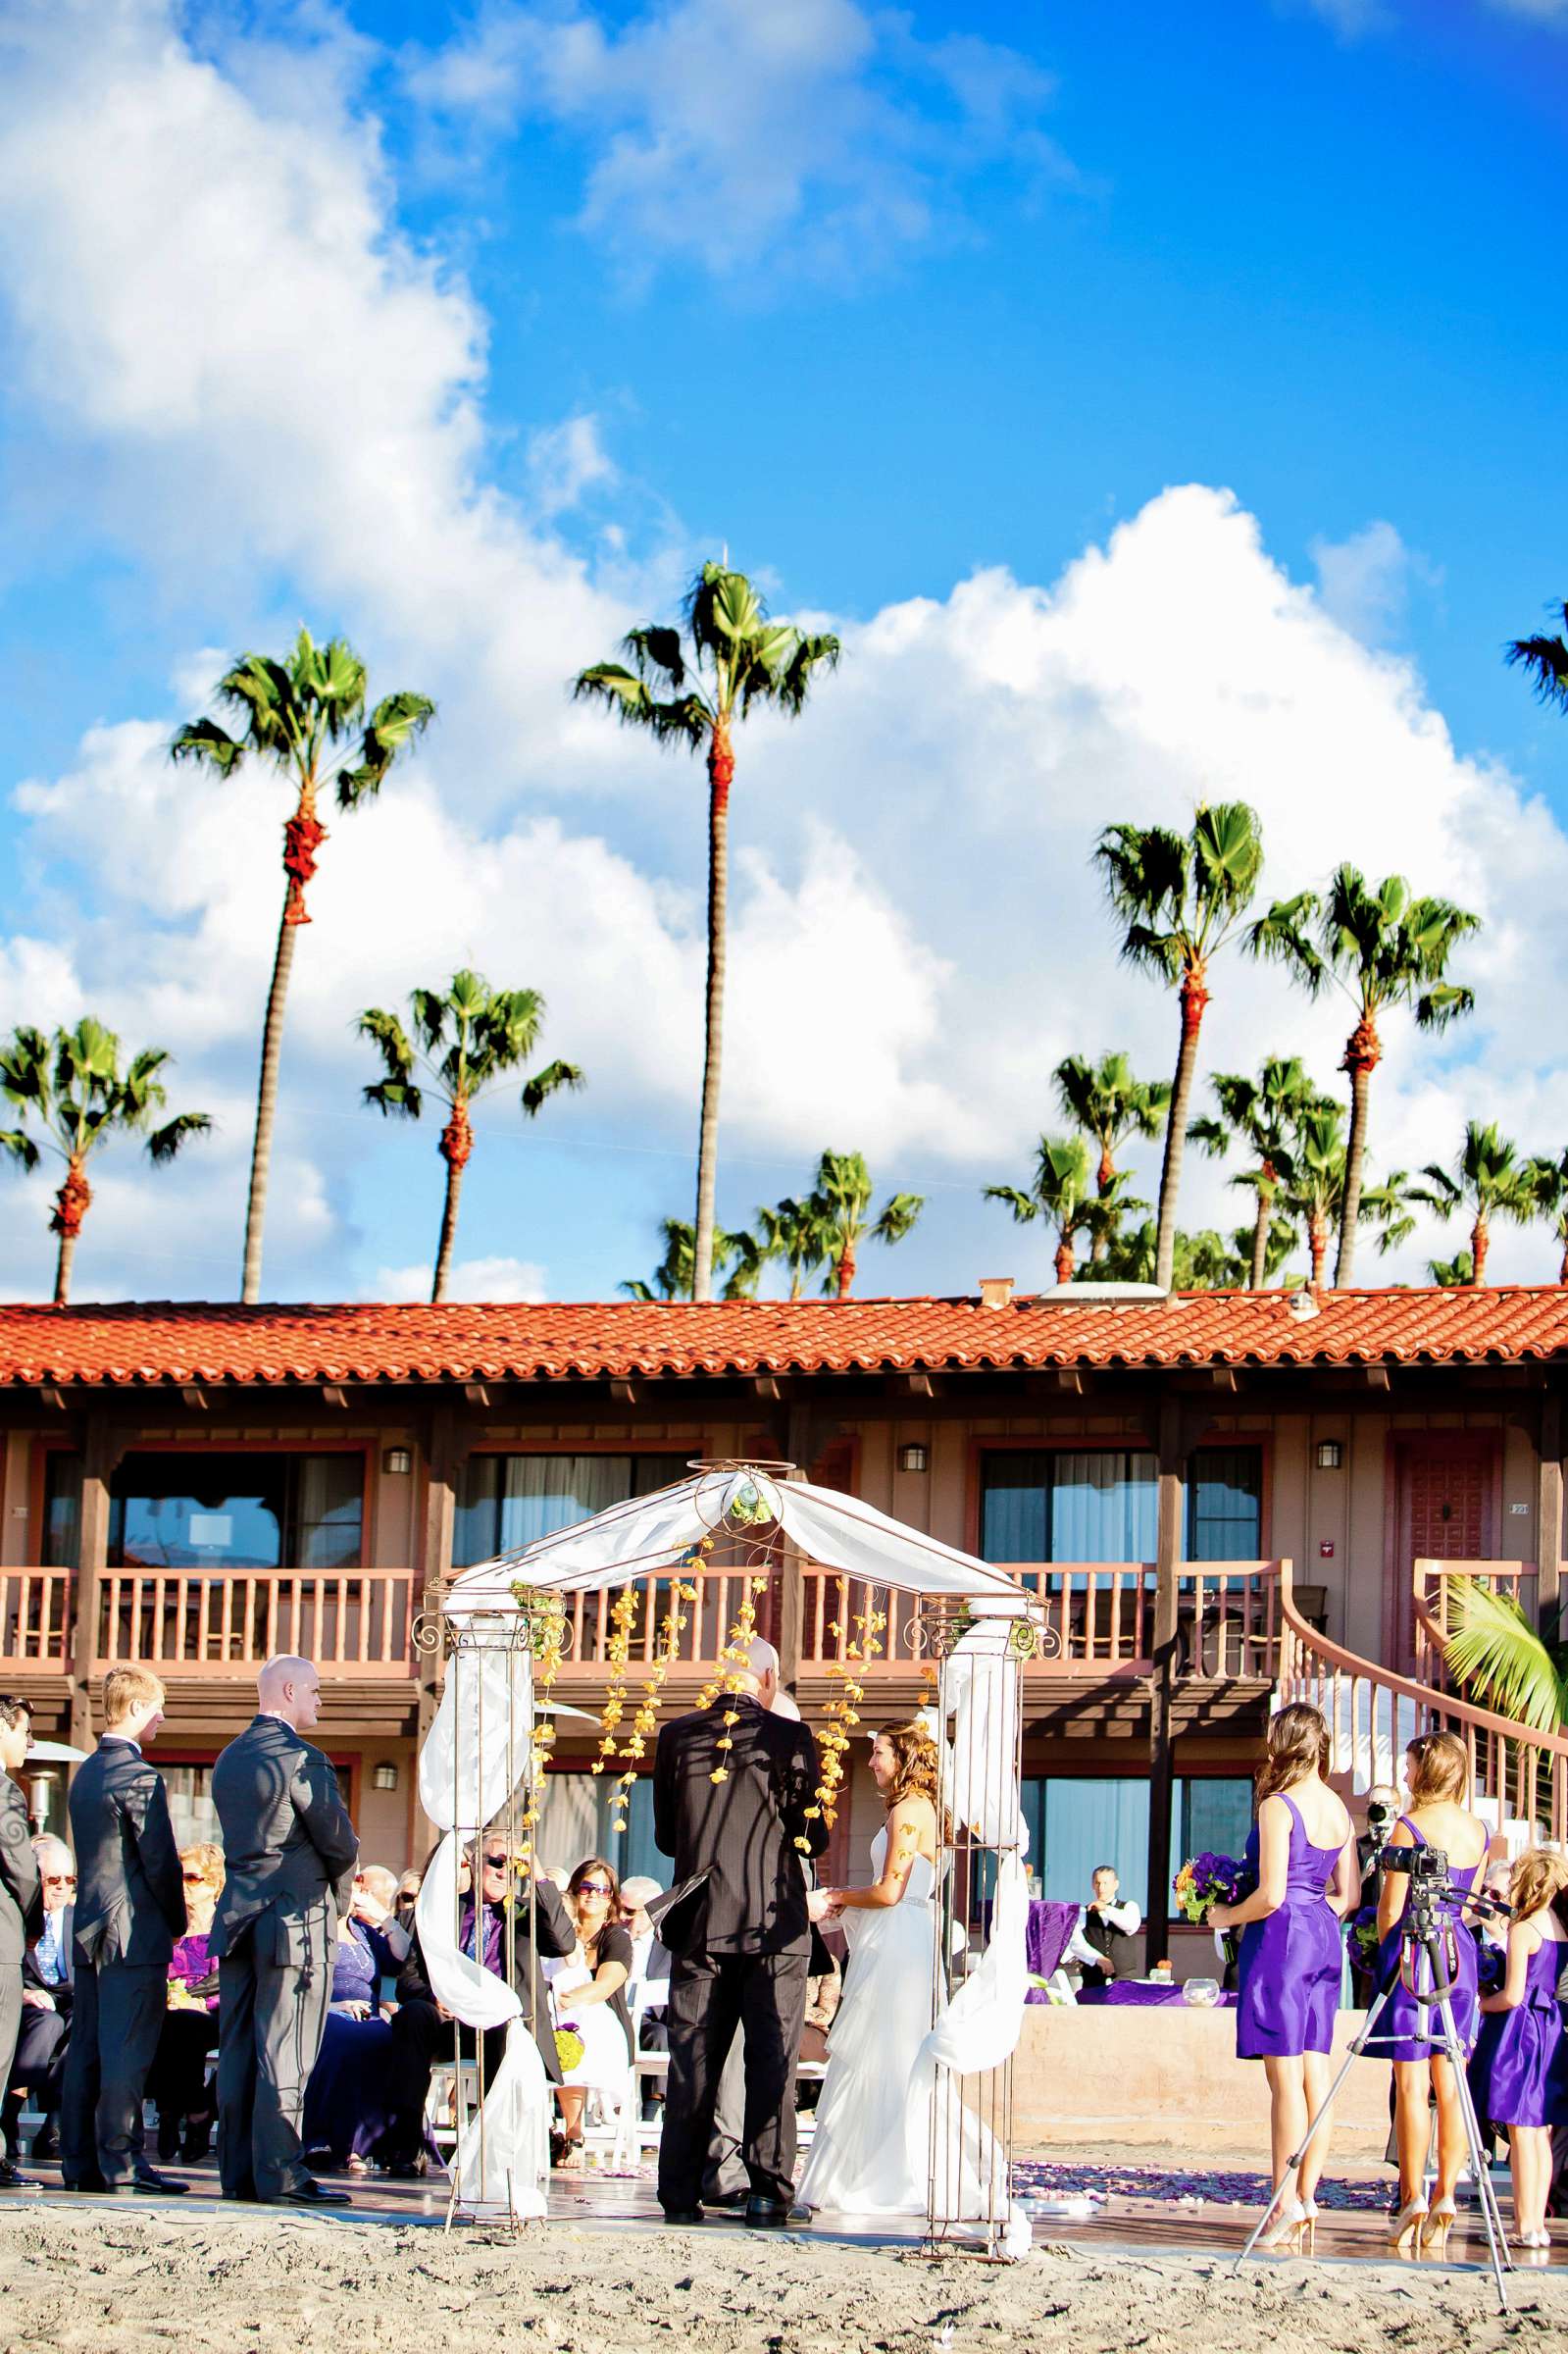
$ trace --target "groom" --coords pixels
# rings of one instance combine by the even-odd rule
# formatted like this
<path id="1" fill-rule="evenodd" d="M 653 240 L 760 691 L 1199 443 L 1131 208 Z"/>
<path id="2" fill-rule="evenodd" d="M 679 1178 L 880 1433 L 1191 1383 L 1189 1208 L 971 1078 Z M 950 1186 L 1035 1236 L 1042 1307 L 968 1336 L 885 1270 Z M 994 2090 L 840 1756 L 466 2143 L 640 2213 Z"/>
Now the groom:
<path id="1" fill-rule="evenodd" d="M 673 1956 L 667 2018 L 670 2059 L 657 2188 L 667 2223 L 701 2223 L 700 2194 L 721 2073 L 738 2022 L 744 2039 L 745 2105 L 741 2155 L 752 2186 L 744 2220 L 755 2226 L 784 2226 L 792 2207 L 795 2147 L 794 2079 L 806 1996 L 810 1936 L 803 1856 L 820 1854 L 829 1834 L 819 1815 L 807 1820 L 819 1778 L 816 1743 L 804 1724 L 770 1714 L 779 1688 L 779 1655 L 760 1638 L 747 1645 L 736 1692 L 664 1726 L 658 1740 L 653 1784 L 655 1843 L 674 1860 L 674 1882 L 658 1930 Z"/>

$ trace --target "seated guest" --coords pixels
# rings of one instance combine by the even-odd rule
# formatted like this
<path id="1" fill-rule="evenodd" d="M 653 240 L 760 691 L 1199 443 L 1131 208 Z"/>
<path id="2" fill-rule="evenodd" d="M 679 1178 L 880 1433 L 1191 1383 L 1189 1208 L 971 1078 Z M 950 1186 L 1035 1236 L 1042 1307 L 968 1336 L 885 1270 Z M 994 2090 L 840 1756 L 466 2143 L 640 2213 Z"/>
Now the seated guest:
<path id="1" fill-rule="evenodd" d="M 514 1888 L 515 1873 L 528 1868 L 515 1865 L 503 1834 L 491 1830 L 470 1849 L 460 1869 L 458 1938 L 461 1949 L 514 1987 L 522 2002 L 524 2023 L 533 2032 L 549 2081 L 560 2082 L 543 1959 L 572 1954 L 577 1941 L 574 1923 L 560 1895 L 535 1861 L 531 1906 L 527 1887 Z M 432 1994 L 417 1929 L 398 1982 L 398 2009 L 391 2020 L 386 2093 L 389 2123 L 375 2155 L 387 2173 L 400 2176 L 425 2173 L 424 2117 L 432 2067 L 436 2059 L 475 2055 L 475 2030 L 455 2027 Z M 486 2081 L 504 2056 L 506 2027 L 484 2031 L 480 2066 Z M 474 1892 L 470 1878 L 477 1865 L 479 1884 Z"/>
<path id="2" fill-rule="evenodd" d="M 391 1913 L 397 1926 L 407 1931 L 411 1938 L 415 1927 L 417 1900 L 423 1880 L 423 1872 L 418 1868 L 412 1868 L 402 1873 L 398 1879 Z"/>
<path id="3" fill-rule="evenodd" d="M 30 2146 L 29 2157 L 40 2163 L 59 2156 L 58 2119 L 73 1998 L 72 1941 L 76 1880 L 70 1849 L 59 1839 L 45 1833 L 32 1841 L 41 1882 L 43 1921 L 37 1937 L 25 1951 L 23 1962 L 21 2021 L 6 2100 L 5 2132 L 10 2159 L 19 2158 L 19 2120 L 26 2093 L 45 2120 Z"/>
<path id="4" fill-rule="evenodd" d="M 381 1986 L 407 1963 L 413 1939 L 392 1918 L 398 1879 L 388 1868 L 370 1866 L 355 1871 L 351 1905 L 338 1923 L 330 2002 L 320 2053 L 307 2084 L 301 2140 L 313 2169 L 368 2173 L 371 2153 L 387 2129 L 392 2114 L 386 2095 L 390 2055 L 390 2021 L 383 2014 Z"/>
<path id="5" fill-rule="evenodd" d="M 1135 1900 L 1119 1900 L 1120 1878 L 1113 1866 L 1103 1864 L 1092 1872 L 1090 1901 L 1062 1957 L 1067 1964 L 1077 1963 L 1082 1968 L 1082 1982 L 1085 1989 L 1100 1988 L 1126 1973 L 1132 1963 L 1128 1948 L 1142 1923 L 1140 1910 Z"/>
<path id="6" fill-rule="evenodd" d="M 631 2017 L 626 1995 L 632 1960 L 632 1938 L 620 1922 L 621 1895 L 614 1868 L 604 1858 L 584 1859 L 570 1876 L 567 1900 L 577 1930 L 572 1953 L 547 1968 L 557 2031 L 574 2033 L 582 2050 L 574 2057 L 561 2054 L 560 2101 L 564 2146 L 557 2161 L 564 2171 L 581 2168 L 583 2115 L 588 2091 L 595 2090 L 625 2097 L 632 2047 Z"/>
<path id="7" fill-rule="evenodd" d="M 632 1943 L 632 1960 L 626 1993 L 641 2050 L 662 2050 L 668 2048 L 662 2032 L 672 1960 L 645 1909 L 650 1901 L 664 1892 L 659 1882 L 650 1877 L 634 1876 L 621 1883 L 619 1919 Z"/>
<path id="8" fill-rule="evenodd" d="M 207 2080 L 207 2063 L 218 2047 L 218 1968 L 208 1955 L 208 1936 L 226 1872 L 223 1852 L 216 1844 L 202 1842 L 179 1851 L 188 1925 L 186 1933 L 176 1941 L 168 1971 L 168 2005 L 146 2089 L 158 2110 L 158 2152 L 165 2162 L 180 2157 L 191 2164 L 207 2156 L 216 2115 L 216 2093 Z"/>

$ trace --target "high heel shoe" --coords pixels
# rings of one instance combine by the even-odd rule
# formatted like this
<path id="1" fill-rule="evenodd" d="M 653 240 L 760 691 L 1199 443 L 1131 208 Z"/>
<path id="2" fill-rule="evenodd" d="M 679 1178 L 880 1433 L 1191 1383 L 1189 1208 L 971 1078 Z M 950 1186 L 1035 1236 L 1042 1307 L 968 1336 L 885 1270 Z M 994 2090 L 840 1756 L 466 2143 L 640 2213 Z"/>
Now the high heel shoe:
<path id="1" fill-rule="evenodd" d="M 1310 2253 L 1315 2216 L 1315 2210 L 1310 2214 L 1299 2201 L 1290 2200 L 1283 2203 L 1258 2242 L 1261 2249 L 1286 2254 Z"/>
<path id="2" fill-rule="evenodd" d="M 1423 2258 L 1429 2257 L 1438 2262 L 1443 2262 L 1450 2230 L 1456 2219 L 1456 2202 L 1450 2197 L 1440 2200 L 1431 2210 L 1420 2233 L 1420 2252 Z"/>
<path id="3" fill-rule="evenodd" d="M 1419 2260 L 1422 2252 L 1421 2233 L 1428 2213 L 1425 2198 L 1418 2198 L 1402 2206 L 1391 2225 L 1389 2246 L 1398 2257 Z"/>
<path id="4" fill-rule="evenodd" d="M 1298 2252 L 1307 2256 L 1315 2254 L 1315 2230 L 1318 2212 L 1316 2198 L 1310 2198 L 1301 2203 L 1303 2226 L 1298 2243 Z"/>

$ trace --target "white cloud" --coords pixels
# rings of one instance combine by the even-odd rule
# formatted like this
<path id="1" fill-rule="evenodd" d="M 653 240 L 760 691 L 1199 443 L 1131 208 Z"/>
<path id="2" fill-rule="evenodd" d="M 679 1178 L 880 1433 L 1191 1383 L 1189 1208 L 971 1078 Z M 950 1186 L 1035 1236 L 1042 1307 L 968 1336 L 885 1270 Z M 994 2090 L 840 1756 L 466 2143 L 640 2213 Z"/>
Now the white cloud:
<path id="1" fill-rule="evenodd" d="M 545 1268 L 537 1264 L 503 1255 L 455 1260 L 446 1297 L 453 1303 L 538 1303 L 550 1298 Z M 422 1262 L 400 1267 L 382 1267 L 361 1296 L 367 1299 L 397 1303 L 429 1301 L 430 1291 L 431 1263 Z"/>
<path id="2" fill-rule="evenodd" d="M 527 455 L 527 468 L 535 507 L 547 519 L 578 506 L 588 488 L 609 486 L 616 479 L 616 469 L 603 446 L 596 418 L 580 414 L 549 428 L 540 429 L 530 439 Z"/>
<path id="3" fill-rule="evenodd" d="M 490 6 L 445 49 L 410 62 L 410 88 L 450 134 L 494 136 L 531 118 L 556 122 L 583 135 L 592 154 L 579 226 L 611 247 L 630 276 L 641 279 L 662 259 L 692 262 L 755 293 L 762 271 L 845 280 L 915 245 L 962 233 L 960 183 L 979 165 L 999 162 L 1030 179 L 1071 178 L 1067 164 L 1039 125 L 1055 84 L 1020 53 L 965 33 L 922 42 L 903 14 L 863 9 L 852 0 L 791 0 L 791 6 L 735 8 L 731 0 L 656 0 L 617 26 L 589 9 Z"/>
<path id="4" fill-rule="evenodd" d="M 1442 586 L 1442 572 L 1406 545 L 1393 524 L 1377 519 L 1339 543 L 1319 537 L 1309 544 L 1318 573 L 1320 598 L 1326 612 L 1348 633 L 1368 644 L 1381 644 L 1400 635 L 1406 616 L 1412 578 L 1430 588 Z"/>

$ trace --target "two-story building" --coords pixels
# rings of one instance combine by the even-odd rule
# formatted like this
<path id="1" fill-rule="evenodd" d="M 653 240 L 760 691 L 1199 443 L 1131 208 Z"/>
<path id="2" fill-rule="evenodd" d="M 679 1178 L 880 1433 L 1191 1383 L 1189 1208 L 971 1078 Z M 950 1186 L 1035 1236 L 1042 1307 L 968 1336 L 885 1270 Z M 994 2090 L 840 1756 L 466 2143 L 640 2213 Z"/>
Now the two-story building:
<path id="1" fill-rule="evenodd" d="M 1442 1562 L 1479 1562 L 1534 1614 L 1555 1610 L 1564 1549 L 1561 1397 L 1568 1366 L 1568 1288 L 1160 1296 L 1108 1287 L 1022 1297 L 1001 1280 L 957 1299 L 454 1306 L 167 1305 L 0 1308 L 0 1684 L 33 1701 L 37 1733 L 85 1744 L 105 1668 L 130 1658 L 154 1663 L 171 1693 L 158 1754 L 185 1836 L 209 1828 L 208 1774 L 219 1748 L 249 1715 L 255 1667 L 274 1651 L 300 1649 L 322 1663 L 324 1741 L 341 1767 L 368 1857 L 400 1866 L 424 1851 L 413 1763 L 439 1670 L 410 1640 L 425 1591 L 461 1567 L 683 1474 L 691 1460 L 786 1461 L 1027 1579 L 1046 1606 L 1046 1655 L 1028 1669 L 1025 1764 L 1036 1864 L 1046 1894 L 1083 1895 L 1091 1866 L 1111 1860 L 1150 1913 L 1150 1949 L 1161 1949 L 1170 1863 L 1196 1846 L 1239 1847 L 1248 1819 L 1249 1778 L 1289 1626 L 1322 1663 L 1346 1656 L 1379 1689 L 1418 1693 L 1434 1660 Z M 567 1864 L 607 1840 L 605 1785 L 588 1774 L 605 1684 L 606 1602 L 576 1605 L 542 1844 Z M 825 1708 L 846 1617 L 837 1579 L 781 1549 L 762 1614 L 809 1718 Z M 722 1645 L 732 1601 L 714 1569 L 665 1700 L 688 1706 Z M 870 1723 L 916 1705 L 920 1671 L 896 1611 L 884 1653 L 861 1671 Z M 839 1820 L 835 1869 L 852 1870 L 871 1828 L 875 1798 L 863 1771 Z M 626 1868 L 658 1868 L 642 1787 L 618 1845 Z"/>

